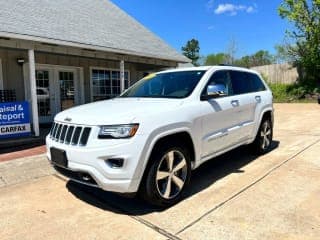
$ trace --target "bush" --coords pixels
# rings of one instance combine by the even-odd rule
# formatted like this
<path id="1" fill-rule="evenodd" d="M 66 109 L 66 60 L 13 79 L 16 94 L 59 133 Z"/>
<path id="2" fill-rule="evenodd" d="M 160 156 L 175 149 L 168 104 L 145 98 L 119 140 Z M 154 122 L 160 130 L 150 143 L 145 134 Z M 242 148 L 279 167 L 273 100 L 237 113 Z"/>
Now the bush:
<path id="1" fill-rule="evenodd" d="M 319 93 L 319 89 L 314 87 L 315 86 L 311 85 L 294 84 L 271 83 L 268 84 L 273 93 L 275 103 L 276 102 L 287 102 L 306 101 L 310 100 L 310 96 L 312 100 L 312 95 L 318 95 Z"/>
<path id="2" fill-rule="evenodd" d="M 318 88 L 314 88 L 313 93 L 314 94 L 319 94 L 320 93 L 320 89 Z"/>
<path id="3" fill-rule="evenodd" d="M 269 86 L 272 91 L 274 97 L 274 101 L 277 102 L 287 102 L 289 100 L 288 91 L 289 85 L 277 83 L 270 83 Z"/>

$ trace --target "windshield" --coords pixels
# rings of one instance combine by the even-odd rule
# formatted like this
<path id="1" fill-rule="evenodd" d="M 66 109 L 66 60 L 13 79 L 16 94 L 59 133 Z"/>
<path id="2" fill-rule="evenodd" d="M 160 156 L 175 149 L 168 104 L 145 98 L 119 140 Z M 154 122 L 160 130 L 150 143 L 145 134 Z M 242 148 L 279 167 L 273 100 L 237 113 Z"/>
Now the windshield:
<path id="1" fill-rule="evenodd" d="M 156 98 L 184 98 L 190 95 L 206 71 L 183 71 L 179 72 L 171 72 L 155 74 L 151 74 L 139 81 L 122 94 L 120 97 L 133 97 Z"/>

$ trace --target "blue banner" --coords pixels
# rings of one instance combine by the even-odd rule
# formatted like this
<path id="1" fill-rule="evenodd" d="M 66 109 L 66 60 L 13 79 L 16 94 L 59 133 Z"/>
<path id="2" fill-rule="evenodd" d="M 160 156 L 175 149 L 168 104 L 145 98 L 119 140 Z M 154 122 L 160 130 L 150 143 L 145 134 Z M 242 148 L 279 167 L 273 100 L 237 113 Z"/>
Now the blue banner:
<path id="1" fill-rule="evenodd" d="M 29 104 L 26 100 L 22 102 L 14 102 L 0 103 L 0 138 L 9 138 L 14 137 L 29 136 L 31 133 L 30 119 L 29 108 Z"/>

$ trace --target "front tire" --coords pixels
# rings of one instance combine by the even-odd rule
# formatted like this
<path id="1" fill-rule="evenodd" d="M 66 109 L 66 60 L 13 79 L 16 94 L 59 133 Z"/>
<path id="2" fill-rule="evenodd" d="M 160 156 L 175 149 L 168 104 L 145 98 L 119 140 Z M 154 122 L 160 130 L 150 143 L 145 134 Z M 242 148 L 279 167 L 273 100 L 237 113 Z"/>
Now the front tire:
<path id="1" fill-rule="evenodd" d="M 149 166 L 146 170 L 146 173 L 142 183 L 140 194 L 146 201 L 153 205 L 161 207 L 169 207 L 180 201 L 183 196 L 185 189 L 189 182 L 191 173 L 191 160 L 189 152 L 186 148 L 178 144 L 172 143 L 168 143 L 154 150 L 149 160 L 150 162 Z"/>
<path id="2" fill-rule="evenodd" d="M 258 154 L 264 154 L 268 152 L 271 148 L 271 145 L 273 137 L 273 129 L 272 124 L 270 119 L 264 118 L 261 123 L 257 134 L 255 140 L 252 145 L 254 151 Z"/>

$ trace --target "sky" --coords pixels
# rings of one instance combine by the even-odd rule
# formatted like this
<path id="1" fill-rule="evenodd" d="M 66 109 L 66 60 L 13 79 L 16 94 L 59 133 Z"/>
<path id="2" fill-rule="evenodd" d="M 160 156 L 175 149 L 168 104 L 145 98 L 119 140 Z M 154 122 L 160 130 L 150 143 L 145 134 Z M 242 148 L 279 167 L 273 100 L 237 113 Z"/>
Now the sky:
<path id="1" fill-rule="evenodd" d="M 181 47 L 185 45 L 187 41 L 193 38 L 197 39 L 200 44 L 200 54 L 204 56 L 213 53 L 226 52 L 232 41 L 236 42 L 237 50 L 236 57 L 252 54 L 260 50 L 267 50 L 272 53 L 275 53 L 274 45 L 283 43 L 285 31 L 289 26 L 287 21 L 279 17 L 277 10 L 282 0 L 178 0 L 111 0 L 117 5 L 165 41 L 179 52 L 181 52 Z"/>

